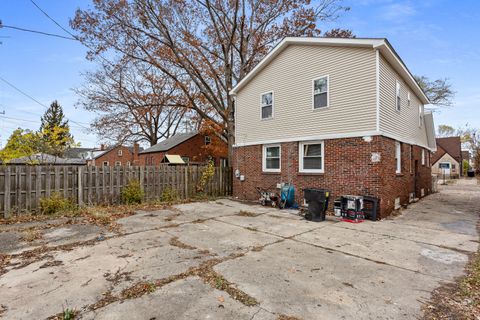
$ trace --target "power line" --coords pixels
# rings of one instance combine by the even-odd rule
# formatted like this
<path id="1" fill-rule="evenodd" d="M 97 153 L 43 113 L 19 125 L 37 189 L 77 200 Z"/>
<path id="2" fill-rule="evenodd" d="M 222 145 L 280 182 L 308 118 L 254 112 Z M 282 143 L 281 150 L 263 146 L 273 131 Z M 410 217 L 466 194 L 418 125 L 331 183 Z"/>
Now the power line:
<path id="1" fill-rule="evenodd" d="M 56 34 L 49 33 L 41 31 L 29 29 L 18 27 L 7 25 L 1 25 L 0 28 L 5 28 L 12 29 L 20 31 L 33 33 L 40 34 L 48 36 L 62 38 L 64 39 L 77 41 L 77 39 L 75 38 L 64 36 Z"/>
<path id="2" fill-rule="evenodd" d="M 33 101 L 47 109 L 49 108 L 49 107 L 39 101 L 32 96 L 25 92 L 20 89 L 11 83 L 0 76 L 0 80 L 2 81 L 17 91 L 23 95 L 27 97 Z M 84 126 L 80 123 L 69 119 L 69 121 L 76 124 L 85 129 L 89 130 L 89 128 Z"/>
<path id="3" fill-rule="evenodd" d="M 76 36 L 73 34 L 54 19 L 36 3 L 32 0 L 30 0 L 33 5 L 39 10 L 48 18 L 60 28 L 76 40 L 78 40 L 77 36 Z"/>

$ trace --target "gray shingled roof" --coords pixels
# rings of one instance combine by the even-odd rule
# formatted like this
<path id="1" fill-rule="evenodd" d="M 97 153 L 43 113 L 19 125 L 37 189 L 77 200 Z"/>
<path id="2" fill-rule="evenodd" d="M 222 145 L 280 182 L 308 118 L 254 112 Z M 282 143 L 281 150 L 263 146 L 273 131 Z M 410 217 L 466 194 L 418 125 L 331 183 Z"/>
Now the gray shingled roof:
<path id="1" fill-rule="evenodd" d="M 67 165 L 86 165 L 86 159 L 74 158 L 61 158 L 53 156 L 48 154 L 39 153 L 34 155 L 13 159 L 7 163 L 11 165 L 36 164 L 36 163 L 46 165 L 44 164 Z"/>
<path id="2" fill-rule="evenodd" d="M 163 152 L 167 151 L 180 144 L 193 137 L 199 133 L 195 131 L 193 132 L 192 132 L 176 134 L 170 138 L 167 139 L 162 141 L 151 147 L 146 149 L 139 153 Z"/>

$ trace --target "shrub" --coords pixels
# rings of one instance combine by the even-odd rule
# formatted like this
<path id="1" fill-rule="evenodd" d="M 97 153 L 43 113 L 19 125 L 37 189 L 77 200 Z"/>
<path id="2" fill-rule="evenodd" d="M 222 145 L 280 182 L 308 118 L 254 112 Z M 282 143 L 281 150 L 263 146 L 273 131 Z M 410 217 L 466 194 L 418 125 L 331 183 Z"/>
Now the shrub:
<path id="1" fill-rule="evenodd" d="M 123 187 L 121 194 L 122 200 L 123 203 L 128 204 L 137 204 L 142 202 L 144 195 L 144 193 L 138 180 L 130 180 L 127 185 Z"/>
<path id="2" fill-rule="evenodd" d="M 170 187 L 166 187 L 163 191 L 160 198 L 160 201 L 163 202 L 171 203 L 176 201 L 178 198 L 178 196 L 177 191 Z"/>
<path id="3" fill-rule="evenodd" d="M 40 200 L 40 207 L 41 213 L 49 215 L 61 212 L 69 211 L 74 210 L 75 206 L 72 200 L 68 198 L 63 197 L 60 193 L 53 193 L 51 196 L 42 198 Z"/>

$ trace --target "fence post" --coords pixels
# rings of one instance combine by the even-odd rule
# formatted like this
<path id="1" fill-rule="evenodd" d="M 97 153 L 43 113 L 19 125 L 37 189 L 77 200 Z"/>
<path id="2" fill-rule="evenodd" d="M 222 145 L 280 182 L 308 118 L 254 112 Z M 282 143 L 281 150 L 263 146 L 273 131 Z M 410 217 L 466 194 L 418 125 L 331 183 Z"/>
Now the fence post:
<path id="1" fill-rule="evenodd" d="M 185 189 L 185 199 L 188 199 L 189 197 L 188 179 L 188 168 L 190 167 L 186 166 L 184 168 L 185 171 L 184 174 L 185 187 L 184 185 Z"/>
<path id="2" fill-rule="evenodd" d="M 77 180 L 78 186 L 77 184 L 78 192 L 78 204 L 79 206 L 83 206 L 83 184 L 82 186 L 83 171 L 81 166 L 79 166 L 78 169 L 78 176 Z"/>
<path id="3" fill-rule="evenodd" d="M 5 172 L 5 180 L 4 199 L 4 218 L 8 218 L 10 214 L 10 192 L 11 194 L 10 187 L 11 170 L 10 166 L 7 166 Z"/>

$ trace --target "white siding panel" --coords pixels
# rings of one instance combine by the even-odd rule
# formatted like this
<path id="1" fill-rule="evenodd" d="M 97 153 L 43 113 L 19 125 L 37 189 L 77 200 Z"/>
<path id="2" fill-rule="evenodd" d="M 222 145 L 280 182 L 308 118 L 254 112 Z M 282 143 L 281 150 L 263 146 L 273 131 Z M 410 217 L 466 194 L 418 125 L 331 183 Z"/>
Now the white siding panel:
<path id="1" fill-rule="evenodd" d="M 346 134 L 354 132 L 376 131 L 376 75 L 375 50 L 367 48 L 358 48 L 292 45 L 282 52 L 239 92 L 236 99 L 236 143 L 242 144 L 270 140 L 280 140 L 286 137 L 290 138 L 334 134 Z M 312 79 L 329 75 L 329 107 L 325 109 L 312 110 Z M 260 120 L 260 93 L 274 91 L 274 119 Z"/>
<path id="2" fill-rule="evenodd" d="M 425 122 L 419 128 L 419 109 L 418 107 L 421 103 L 419 99 L 386 60 L 380 54 L 380 131 L 392 136 L 395 136 L 406 141 L 410 141 L 415 144 L 429 148 Z M 401 109 L 398 113 L 396 109 L 396 81 L 399 81 L 401 86 Z M 411 106 L 407 106 L 408 101 L 407 96 L 410 90 Z"/>

